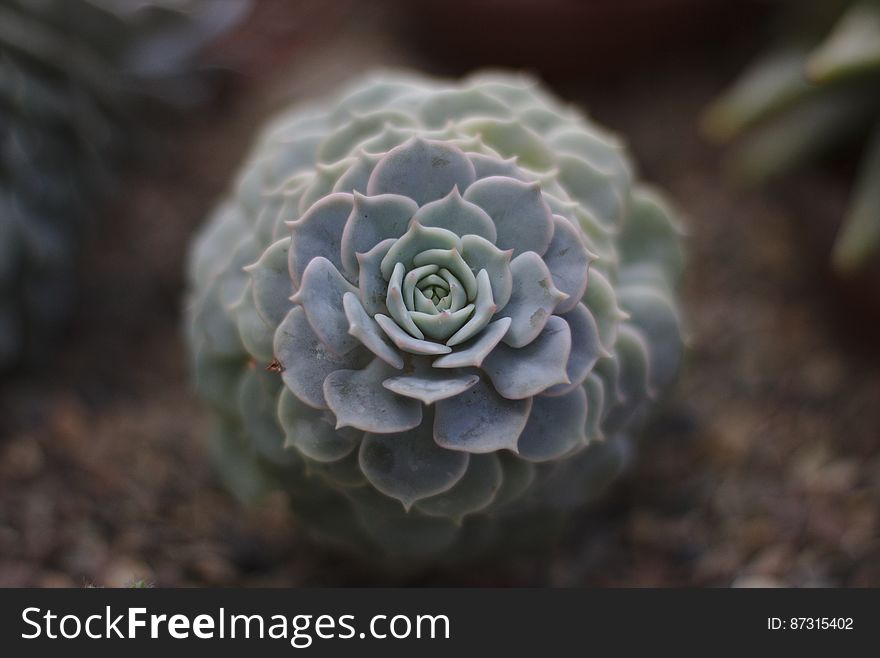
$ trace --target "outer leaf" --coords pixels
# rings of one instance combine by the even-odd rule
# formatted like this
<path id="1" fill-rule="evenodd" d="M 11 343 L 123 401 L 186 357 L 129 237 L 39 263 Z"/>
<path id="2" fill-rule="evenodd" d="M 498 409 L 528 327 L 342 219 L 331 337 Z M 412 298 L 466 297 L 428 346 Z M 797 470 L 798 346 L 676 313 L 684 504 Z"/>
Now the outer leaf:
<path id="1" fill-rule="evenodd" d="M 504 344 L 499 345 L 489 356 L 484 363 L 484 369 L 501 395 L 510 399 L 524 399 L 544 391 L 557 384 L 568 384 L 567 366 L 571 351 L 571 334 L 568 324 L 560 316 L 552 316 L 538 337 L 524 348 L 512 348 Z"/>
<path id="2" fill-rule="evenodd" d="M 327 404 L 336 416 L 337 420 L 336 428 L 351 427 L 368 432 L 387 433 L 403 432 L 418 426 L 422 420 L 422 411 L 421 404 L 413 399 L 396 395 L 381 385 L 383 381 L 394 374 L 394 370 L 381 360 L 375 358 L 364 370 L 337 370 L 329 374 L 324 381 L 323 389 Z"/>
<path id="3" fill-rule="evenodd" d="M 422 205 L 446 196 L 455 186 L 464 191 L 475 179 L 474 167 L 460 149 L 441 142 L 428 141 L 417 137 L 391 150 L 378 164 L 371 175 L 367 188 L 370 195 L 389 193 L 402 195 L 410 198 Z"/>
<path id="4" fill-rule="evenodd" d="M 400 433 L 367 434 L 361 444 L 360 455 L 361 468 L 369 481 L 381 492 L 399 500 L 407 510 L 415 501 L 448 491 L 463 477 L 469 462 L 469 454 L 443 449 L 433 442 L 430 432 L 430 424 L 425 423 L 415 431 Z"/>
<path id="5" fill-rule="evenodd" d="M 531 399 L 513 400 L 503 398 L 490 386 L 482 381 L 458 396 L 437 402 L 434 424 L 434 438 L 439 446 L 453 450 L 460 450 L 472 453 L 487 453 L 506 448 L 515 451 L 518 439 L 526 423 L 531 406 Z"/>

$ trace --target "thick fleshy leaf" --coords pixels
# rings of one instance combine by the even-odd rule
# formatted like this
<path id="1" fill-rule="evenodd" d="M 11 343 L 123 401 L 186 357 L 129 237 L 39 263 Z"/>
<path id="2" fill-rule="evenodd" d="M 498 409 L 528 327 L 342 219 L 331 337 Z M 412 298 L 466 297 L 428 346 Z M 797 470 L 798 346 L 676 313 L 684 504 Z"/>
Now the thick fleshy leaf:
<path id="1" fill-rule="evenodd" d="M 673 214 L 665 200 L 657 193 L 649 188 L 639 187 L 633 192 L 632 207 L 628 220 L 619 237 L 619 249 L 622 261 L 628 267 L 640 264 L 650 264 L 661 269 L 673 283 L 678 281 L 684 268 L 684 251 L 681 240 L 682 231 L 673 218 Z"/>
<path id="2" fill-rule="evenodd" d="M 454 522 L 448 519 L 428 516 L 420 513 L 412 513 L 402 514 L 399 501 L 380 492 L 372 485 L 353 493 L 349 497 L 360 525 L 379 550 L 395 563 L 406 564 L 412 560 L 422 561 L 442 559 L 448 552 L 456 540 L 460 530 Z"/>
<path id="3" fill-rule="evenodd" d="M 241 428 L 240 424 L 229 422 L 219 422 L 214 424 L 210 442 L 211 460 L 216 467 L 221 480 L 239 501 L 252 504 L 264 498 L 266 494 L 278 488 L 279 484 L 274 475 L 267 470 L 264 462 L 258 458 L 256 451 L 249 448 L 249 439 Z"/>
<path id="4" fill-rule="evenodd" d="M 623 181 L 618 180 L 613 172 L 602 170 L 580 157 L 561 154 L 557 159 L 559 170 L 559 180 L 565 188 L 595 216 L 607 226 L 619 226 L 625 213 L 627 200 L 624 190 Z"/>
<path id="5" fill-rule="evenodd" d="M 342 270 L 342 265 L 340 248 L 343 230 L 353 207 L 353 198 L 351 194 L 338 193 L 328 195 L 316 203 L 298 220 L 290 223 L 291 231 L 291 244 L 289 252 L 289 271 L 295 287 L 299 286 L 302 279 L 302 275 L 308 265 L 314 258 L 321 256 L 329 260 L 337 269 Z"/>
<path id="6" fill-rule="evenodd" d="M 556 312 L 559 314 L 566 313 L 576 306 L 583 296 L 587 288 L 589 267 L 592 257 L 583 242 L 581 234 L 570 221 L 557 215 L 554 219 L 554 231 L 553 238 L 543 258 L 552 276 L 554 286 L 569 297 L 557 303 Z"/>
<path id="7" fill-rule="evenodd" d="M 414 125 L 415 121 L 409 115 L 396 111 L 378 111 L 357 115 L 327 136 L 320 146 L 317 153 L 319 162 L 326 163 L 335 162 L 356 151 L 359 144 L 371 136 L 377 134 L 387 125 L 392 125 L 404 127 Z"/>
<path id="8" fill-rule="evenodd" d="M 475 179 L 475 172 L 472 164 L 460 149 L 442 142 L 429 141 L 416 137 L 393 149 L 378 163 L 371 176 L 367 188 L 370 195 L 389 193 L 402 195 L 411 198 L 421 206 L 446 196 L 455 186 L 464 191 Z"/>
<path id="9" fill-rule="evenodd" d="M 257 245 L 255 239 L 251 236 L 244 239 L 234 245 L 232 256 L 224 271 L 218 274 L 217 278 L 221 303 L 225 306 L 233 305 L 241 296 L 250 279 L 244 268 L 257 260 L 262 252 L 261 246 Z"/>
<path id="10" fill-rule="evenodd" d="M 605 349 L 611 351 L 614 346 L 620 321 L 626 317 L 625 313 L 619 308 L 615 289 L 605 276 L 596 269 L 591 269 L 587 289 L 583 298 L 584 303 L 593 316 L 597 323 L 601 342 Z"/>
<path id="11" fill-rule="evenodd" d="M 342 491 L 359 489 L 369 484 L 360 467 L 358 452 L 353 450 L 342 458 L 334 461 L 328 461 L 306 460 L 306 472 L 308 476 L 321 478 L 335 488 L 343 489 Z M 342 429 L 354 431 L 349 428 Z"/>
<path id="12" fill-rule="evenodd" d="M 348 273 L 356 277 L 359 271 L 357 254 L 368 252 L 381 242 L 389 238 L 398 238 L 406 232 L 410 220 L 418 209 L 417 203 L 403 196 L 388 194 L 368 197 L 358 193 L 353 194 L 353 209 L 342 233 L 341 244 L 341 256 L 343 265 Z"/>
<path id="13" fill-rule="evenodd" d="M 517 156 L 520 164 L 538 170 L 545 170 L 554 166 L 554 155 L 547 147 L 544 141 L 539 135 L 516 120 L 503 120 L 483 118 L 475 118 L 459 123 L 459 129 L 468 134 L 474 135 L 479 134 L 484 143 L 505 157 Z"/>
<path id="14" fill-rule="evenodd" d="M 236 204 L 227 202 L 222 204 L 215 212 L 213 220 L 196 233 L 190 252 L 189 265 L 187 272 L 189 280 L 206 287 L 214 275 L 226 265 L 229 246 L 236 243 L 247 225 L 242 209 Z M 18 253 L 18 244 L 10 237 L 16 234 L 14 227 L 16 221 L 10 212 L 0 213 L 0 223 L 4 235 L 11 236 L 1 241 L 0 266 L 3 275 L 7 276 L 11 269 L 5 269 L 16 266 L 13 254 Z"/>
<path id="15" fill-rule="evenodd" d="M 357 446 L 361 437 L 360 433 L 347 428 L 335 429 L 335 420 L 329 412 L 316 410 L 303 404 L 286 388 L 280 395 L 278 405 L 278 417 L 286 436 L 284 447 L 294 448 L 307 457 L 320 462 L 331 462 L 339 460 L 350 454 Z"/>
<path id="16" fill-rule="evenodd" d="M 521 457 L 530 461 L 541 462 L 561 458 L 580 445 L 584 445 L 587 441 L 585 430 L 587 418 L 587 399 L 584 389 L 580 385 L 564 395 L 555 397 L 539 395 L 534 398 L 528 422 L 519 440 L 518 451 Z"/>
<path id="17" fill-rule="evenodd" d="M 282 209 L 289 200 L 288 194 L 277 192 L 272 194 L 267 194 L 264 205 L 258 214 L 254 226 L 254 236 L 261 244 L 278 241 L 275 237 L 275 232 L 279 225 L 284 223 L 281 221 L 281 213 Z M 288 268 L 285 260 L 284 269 Z"/>
<path id="18" fill-rule="evenodd" d="M 507 451 L 500 451 L 496 453 L 503 473 L 503 478 L 501 486 L 497 492 L 489 510 L 498 509 L 518 499 L 528 490 L 535 478 L 535 466 L 530 462 L 526 461 Z"/>
<path id="19" fill-rule="evenodd" d="M 468 299 L 474 299 L 477 293 L 477 285 L 474 273 L 462 257 L 459 248 L 451 249 L 428 249 L 415 254 L 412 259 L 412 263 L 416 267 L 432 264 L 436 264 L 452 273 L 465 290 Z"/>
<path id="20" fill-rule="evenodd" d="M 243 357 L 224 358 L 197 347 L 193 358 L 194 366 L 194 378 L 195 390 L 204 400 L 217 409 L 225 413 L 229 400 L 234 399 L 236 388 L 238 386 L 242 370 L 246 366 Z"/>
<path id="21" fill-rule="evenodd" d="M 545 390 L 545 395 L 561 395 L 582 384 L 600 357 L 612 355 L 601 344 L 598 327 L 594 318 L 583 304 L 578 304 L 572 311 L 560 316 L 568 323 L 571 333 L 572 350 L 567 364 L 566 371 L 570 383 L 566 385 L 560 384 Z"/>
<path id="22" fill-rule="evenodd" d="M 605 411 L 605 387 L 602 380 L 598 375 L 591 373 L 586 380 L 584 384 L 584 389 L 587 396 L 587 416 L 585 426 L 585 433 L 589 441 L 602 440 L 604 436 L 601 426 Z"/>
<path id="23" fill-rule="evenodd" d="M 493 219 L 497 232 L 496 244 L 501 249 L 513 249 L 515 256 L 527 251 L 543 254 L 549 245 L 552 237 L 553 227 L 552 215 L 537 183 L 528 183 L 500 176 L 481 179 L 468 188 L 463 195 L 464 199 L 479 206 Z"/>
<path id="24" fill-rule="evenodd" d="M 616 250 L 617 228 L 604 226 L 594 215 L 583 206 L 578 204 L 569 213 L 562 215 L 570 217 L 579 225 L 584 234 L 585 241 L 591 253 L 597 254 L 597 259 L 592 262 L 591 271 L 598 269 L 610 276 L 611 269 L 619 264 L 619 256 Z"/>
<path id="25" fill-rule="evenodd" d="M 359 343 L 356 338 L 349 333 L 349 323 L 343 308 L 343 296 L 348 293 L 354 294 L 357 290 L 345 279 L 330 261 L 322 257 L 316 257 L 309 264 L 303 274 L 300 288 L 292 298 L 293 303 L 301 305 L 314 332 L 327 347 L 337 354 L 344 354 L 355 348 Z"/>
<path id="26" fill-rule="evenodd" d="M 394 375 L 395 371 L 383 361 L 377 358 L 362 370 L 337 370 L 329 374 L 324 381 L 323 388 L 326 402 L 337 418 L 337 427 L 353 427 L 367 432 L 382 433 L 402 432 L 416 427 L 422 421 L 422 408 L 420 403 L 415 400 L 396 395 L 382 386 L 382 382 L 389 377 Z"/>
<path id="27" fill-rule="evenodd" d="M 630 181 L 632 176 L 623 145 L 618 139 L 613 136 L 575 126 L 569 126 L 553 131 L 547 141 L 559 152 L 577 156 L 584 159 L 598 169 L 615 173 L 617 178 L 621 180 Z"/>
<path id="28" fill-rule="evenodd" d="M 436 359 L 433 363 L 433 367 L 439 368 L 478 367 L 482 365 L 483 361 L 501 340 L 506 333 L 511 322 L 510 318 L 501 318 L 486 326 L 478 336 L 459 346 L 451 353 Z"/>
<path id="29" fill-rule="evenodd" d="M 598 361 L 591 376 L 594 374 L 600 378 L 604 386 L 606 399 L 609 407 L 619 404 L 625 400 L 625 395 L 621 388 L 620 379 L 621 361 L 616 353 L 613 358 L 603 358 Z"/>
<path id="30" fill-rule="evenodd" d="M 501 101 L 483 92 L 477 87 L 472 86 L 467 88 L 442 90 L 428 96 L 419 110 L 420 116 L 427 125 L 434 127 L 440 127 L 449 121 L 456 121 L 460 119 L 475 115 L 505 118 L 510 116 L 510 109 Z"/>
<path id="31" fill-rule="evenodd" d="M 405 274 L 403 281 L 403 298 L 406 308 L 410 309 L 421 310 L 416 307 L 416 291 L 422 292 L 417 286 L 421 283 L 430 275 L 437 274 L 440 268 L 437 264 L 428 264 L 420 267 L 416 267 Z M 430 310 L 424 310 L 421 312 L 437 312 L 436 306 L 422 294 L 418 299 L 422 305 L 426 303 L 430 306 Z"/>
<path id="32" fill-rule="evenodd" d="M 403 282 L 406 269 L 402 262 L 397 262 L 394 268 L 388 284 L 386 299 L 386 306 L 396 325 L 418 340 L 424 339 L 424 335 L 411 316 L 403 297 Z"/>
<path id="33" fill-rule="evenodd" d="M 469 264 L 473 271 L 477 272 L 483 268 L 487 271 L 492 288 L 493 299 L 498 311 L 504 308 L 509 301 L 512 291 L 512 275 L 510 271 L 510 264 L 513 252 L 512 250 L 502 250 L 487 240 L 475 235 L 464 235 L 461 240 L 461 251 L 463 259 Z"/>
<path id="34" fill-rule="evenodd" d="M 358 284 L 360 293 L 359 298 L 368 314 L 373 316 L 379 313 L 387 313 L 386 301 L 387 293 L 387 280 L 382 274 L 380 267 L 382 261 L 395 241 L 391 239 L 386 239 L 364 254 L 358 254 L 359 273 Z"/>
<path id="35" fill-rule="evenodd" d="M 473 315 L 468 322 L 447 339 L 446 344 L 450 346 L 455 346 L 468 340 L 475 336 L 486 326 L 497 310 L 497 306 L 493 300 L 490 280 L 486 269 L 480 271 L 477 277 L 477 292 L 473 306 Z"/>
<path id="36" fill-rule="evenodd" d="M 621 326 L 616 347 L 617 354 L 620 362 L 619 379 L 618 387 L 626 401 L 640 400 L 653 397 L 656 393 L 651 384 L 652 378 L 650 370 L 651 358 L 651 348 L 643 333 L 634 326 L 627 322 Z"/>
<path id="37" fill-rule="evenodd" d="M 277 464 L 287 464 L 296 461 L 296 457 L 284 449 L 284 434 L 280 426 L 275 403 L 280 387 L 280 382 L 277 377 L 263 369 L 252 369 L 244 373 L 240 380 L 237 393 L 237 401 L 244 429 L 261 456 Z"/>
<path id="38" fill-rule="evenodd" d="M 298 205 L 299 213 L 304 213 L 316 202 L 330 194 L 336 182 L 347 170 L 353 164 L 353 160 L 349 158 L 344 159 L 330 164 L 317 164 L 311 181 L 304 189 Z"/>
<path id="39" fill-rule="evenodd" d="M 236 323 L 241 340 L 248 353 L 263 362 L 268 364 L 273 358 L 273 344 L 275 328 L 269 325 L 263 317 L 258 313 L 254 303 L 252 285 L 249 285 L 242 298 L 232 309 L 235 315 Z"/>
<path id="40" fill-rule="evenodd" d="M 435 406 L 434 437 L 438 445 L 447 449 L 475 453 L 487 453 L 505 449 L 516 451 L 517 440 L 526 424 L 532 403 L 531 399 L 513 400 L 502 397 L 485 381 L 481 381 L 458 396 L 437 402 Z"/>
<path id="41" fill-rule="evenodd" d="M 382 385 L 389 390 L 399 395 L 419 400 L 424 403 L 429 405 L 441 400 L 456 396 L 472 387 L 479 381 L 479 376 L 474 374 L 455 374 L 444 372 L 436 372 L 429 369 L 420 373 L 394 376 L 383 381 Z"/>
<path id="42" fill-rule="evenodd" d="M 501 486 L 503 477 L 502 470 L 498 457 L 494 454 L 471 454 L 467 470 L 458 482 L 446 492 L 419 501 L 416 505 L 416 509 L 432 516 L 450 517 L 460 524 L 463 517 L 486 508 L 491 503 Z"/>
<path id="43" fill-rule="evenodd" d="M 517 119 L 523 124 L 541 135 L 549 145 L 547 138 L 548 132 L 561 126 L 566 126 L 578 120 L 576 113 L 569 110 L 562 112 L 557 108 L 552 108 L 541 104 L 537 104 L 524 109 L 520 109 L 517 113 Z"/>
<path id="44" fill-rule="evenodd" d="M 543 476 L 533 489 L 535 496 L 539 498 L 545 507 L 545 515 L 554 509 L 563 510 L 572 510 L 594 500 L 604 493 L 611 482 L 620 474 L 630 455 L 631 447 L 628 440 L 622 437 L 594 443 L 566 459 L 545 465 Z"/>
<path id="45" fill-rule="evenodd" d="M 346 93 L 335 105 L 335 111 L 332 116 L 338 120 L 343 120 L 353 113 L 361 115 L 377 112 L 393 103 L 397 104 L 401 98 L 411 95 L 413 91 L 421 89 L 415 76 L 400 74 L 392 77 L 379 74 L 365 76 L 362 84 L 358 84 L 353 91 Z"/>
<path id="46" fill-rule="evenodd" d="M 566 295 L 555 287 L 552 276 L 545 263 L 536 253 L 528 251 L 513 259 L 510 266 L 513 283 L 513 290 L 510 300 L 502 313 L 513 321 L 503 341 L 514 348 L 526 346 L 538 336 L 560 302 L 566 299 Z"/>
<path id="47" fill-rule="evenodd" d="M 478 235 L 494 243 L 497 235 L 494 223 L 487 213 L 479 207 L 462 199 L 459 189 L 455 187 L 450 193 L 441 199 L 427 204 L 420 208 L 413 218 L 423 226 L 434 226 L 447 229 L 460 236 L 471 234 Z"/>
<path id="48" fill-rule="evenodd" d="M 294 307 L 276 331 L 274 339 L 274 349 L 275 357 L 283 369 L 281 376 L 288 388 L 304 403 L 314 408 L 323 409 L 327 407 L 323 391 L 323 382 L 327 375 L 337 370 L 363 367 L 369 361 L 370 353 L 365 349 L 360 348 L 353 350 L 342 356 L 334 353 L 321 342 L 312 329 L 306 317 L 305 311 L 300 307 Z"/>
<path id="49" fill-rule="evenodd" d="M 403 368 L 404 362 L 399 352 L 392 347 L 376 322 L 366 312 L 355 293 L 346 293 L 343 297 L 344 312 L 349 323 L 349 334 L 357 339 L 374 354 L 390 365 L 398 369 Z"/>
<path id="50" fill-rule="evenodd" d="M 356 193 L 366 194 L 366 190 L 369 177 L 381 157 L 380 155 L 367 153 L 363 151 L 355 155 L 355 161 L 349 168 L 336 182 L 333 188 L 332 192 Z"/>
<path id="51" fill-rule="evenodd" d="M 571 350 L 571 334 L 568 324 L 560 316 L 552 316 L 536 339 L 523 348 L 512 348 L 502 343 L 484 360 L 483 368 L 490 378 L 495 388 L 502 396 L 514 400 L 533 396 L 555 385 L 569 383 L 566 370 Z"/>
<path id="52" fill-rule="evenodd" d="M 652 387 L 658 390 L 670 384 L 678 370 L 683 350 L 680 321 L 675 307 L 667 297 L 657 290 L 646 286 L 627 286 L 620 290 L 620 302 L 623 309 L 631 315 L 628 322 L 638 327 L 647 338 L 650 346 L 650 361 L 649 370 Z"/>
<path id="53" fill-rule="evenodd" d="M 549 102 L 549 97 L 539 88 L 539 84 L 535 78 L 525 73 L 509 73 L 497 71 L 487 72 L 474 73 L 465 80 L 469 84 L 478 85 L 483 91 L 499 99 L 511 108 L 516 109 L 533 103 L 536 99 L 540 99 L 544 102 Z"/>
<path id="54" fill-rule="evenodd" d="M 418 339 L 409 334 L 402 329 L 390 318 L 382 314 L 378 314 L 373 317 L 385 333 L 398 348 L 402 350 L 413 354 L 430 355 L 438 355 L 447 354 L 452 351 L 450 347 L 439 343 Z"/>
<path id="55" fill-rule="evenodd" d="M 382 274 L 386 281 L 390 279 L 392 273 L 397 263 L 402 263 L 408 271 L 413 265 L 413 257 L 424 251 L 434 249 L 450 250 L 455 249 L 460 251 L 461 245 L 460 238 L 448 230 L 436 227 L 423 227 L 413 220 L 406 233 L 393 244 L 380 264 Z"/>
<path id="56" fill-rule="evenodd" d="M 401 129 L 391 125 L 386 125 L 379 133 L 367 139 L 360 143 L 359 148 L 371 154 L 379 156 L 380 162 L 390 150 L 401 145 L 409 139 L 413 137 L 416 131 L 410 128 Z"/>
<path id="57" fill-rule="evenodd" d="M 507 159 L 503 159 L 482 153 L 471 152 L 467 153 L 475 169 L 477 180 L 493 176 L 502 176 L 524 181 L 528 179 L 517 165 L 517 157 L 512 157 Z"/>
<path id="58" fill-rule="evenodd" d="M 230 315 L 228 305 L 221 301 L 220 286 L 218 281 L 204 290 L 201 298 L 197 300 L 192 310 L 193 323 L 199 340 L 203 348 L 212 354 L 230 357 L 238 357 L 246 354 L 235 319 Z"/>
<path id="59" fill-rule="evenodd" d="M 268 247 L 256 263 L 245 268 L 251 278 L 256 309 L 268 324 L 276 328 L 287 314 L 292 306 L 290 299 L 293 287 L 288 268 L 288 255 L 291 239 L 287 237 L 277 241 Z"/>
<path id="60" fill-rule="evenodd" d="M 414 431 L 398 433 L 368 434 L 363 439 L 359 454 L 361 467 L 368 480 L 379 491 L 400 501 L 408 510 L 415 501 L 448 491 L 461 479 L 467 469 L 470 457 L 465 453 L 443 449 L 436 444 L 431 436 L 430 423 L 424 423 Z"/>
<path id="61" fill-rule="evenodd" d="M 438 313 L 430 314 L 414 311 L 409 314 L 411 319 L 428 338 L 439 341 L 445 341 L 458 331 L 471 317 L 474 313 L 474 305 L 470 304 L 456 311 L 444 310 Z"/>

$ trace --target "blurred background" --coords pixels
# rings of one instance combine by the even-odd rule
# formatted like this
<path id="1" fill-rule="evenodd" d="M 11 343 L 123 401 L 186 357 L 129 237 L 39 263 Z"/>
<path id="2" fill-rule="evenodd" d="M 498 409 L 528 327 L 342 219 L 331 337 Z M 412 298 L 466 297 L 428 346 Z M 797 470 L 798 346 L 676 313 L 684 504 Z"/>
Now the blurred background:
<path id="1" fill-rule="evenodd" d="M 115 40 L 107 61 L 126 62 L 113 99 L 101 102 L 121 134 L 101 178 L 82 205 L 75 250 L 49 307 L 73 307 L 67 321 L 26 362 L 0 374 L 0 586 L 125 586 L 140 580 L 159 586 L 299 585 L 880 586 L 880 256 L 871 255 L 869 216 L 880 227 L 880 199 L 859 192 L 870 130 L 850 134 L 805 154 L 803 143 L 823 127 L 854 126 L 847 114 L 810 113 L 799 136 L 780 141 L 760 161 L 791 164 L 782 176 L 746 176 L 734 145 L 717 144 L 792 106 L 798 94 L 778 92 L 783 82 L 766 74 L 751 92 L 732 97 L 729 90 L 763 54 L 790 42 L 821 44 L 851 3 L 828 0 L 213 0 L 175 3 L 188 8 L 183 28 L 161 15 L 143 32 L 112 32 L 101 23 L 83 27 L 80 38 L 91 46 Z M 625 138 L 645 179 L 665 188 L 687 219 L 689 263 L 682 297 L 690 336 L 689 356 L 677 387 L 643 436 L 635 463 L 601 504 L 583 512 L 567 540 L 553 552 L 505 566 L 429 573 L 394 581 L 308 543 L 281 496 L 242 509 L 219 485 L 207 459 L 207 416 L 193 397 L 181 335 L 182 273 L 189 238 L 223 194 L 261 123 L 283 106 L 332 90 L 339 83 L 377 65 L 456 76 L 482 67 L 519 67 L 536 73 L 561 96 Z M 26 64 L 34 58 L 66 56 L 80 27 L 69 27 L 66 47 L 47 47 L 43 31 L 21 34 L 22 14 L 31 22 L 54 16 L 51 0 L 0 0 L 0 130 L 3 130 L 2 198 L 24 195 L 16 204 L 0 205 L 0 271 L 14 237 L 11 218 L 29 203 L 15 166 L 40 170 L 37 148 L 22 151 L 20 134 L 41 145 L 47 111 L 20 111 L 30 81 L 52 79 L 53 68 Z M 869 92 L 856 94 L 858 110 L 878 125 L 880 24 L 871 32 L 871 14 L 854 21 L 854 42 L 869 54 L 842 86 Z M 856 206 L 858 266 L 838 268 L 834 241 Z M 65 81 L 65 90 L 77 98 L 95 76 Z M 140 0 L 118 0 L 115 10 L 144 14 Z M 95 149 L 71 153 L 72 170 L 83 168 Z M 46 13 L 37 20 L 26 13 L 39 5 Z M 187 61 L 185 76 L 167 63 Z M 44 202 L 48 182 L 31 196 Z M 112 0 L 89 0 L 90 5 L 113 4 Z"/>

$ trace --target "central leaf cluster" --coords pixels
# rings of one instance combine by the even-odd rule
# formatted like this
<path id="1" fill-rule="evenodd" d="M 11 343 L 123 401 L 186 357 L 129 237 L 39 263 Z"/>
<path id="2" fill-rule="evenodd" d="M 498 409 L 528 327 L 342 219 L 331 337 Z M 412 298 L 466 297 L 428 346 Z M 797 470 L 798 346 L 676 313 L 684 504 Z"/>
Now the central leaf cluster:
<path id="1" fill-rule="evenodd" d="M 443 354 L 479 333 L 488 323 L 497 308 L 495 304 L 488 272 L 480 268 L 475 276 L 474 267 L 461 256 L 461 240 L 454 232 L 436 227 L 423 227 L 414 220 L 406 234 L 391 247 L 380 265 L 384 277 L 389 270 L 386 304 L 390 317 L 378 313 L 375 318 L 390 339 L 403 350 L 418 354 Z"/>

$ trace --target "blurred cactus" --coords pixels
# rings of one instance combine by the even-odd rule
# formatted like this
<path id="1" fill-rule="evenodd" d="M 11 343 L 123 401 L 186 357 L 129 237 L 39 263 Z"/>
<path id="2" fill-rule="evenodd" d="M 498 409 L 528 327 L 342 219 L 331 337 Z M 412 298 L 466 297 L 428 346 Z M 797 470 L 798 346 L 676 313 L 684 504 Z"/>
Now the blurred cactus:
<path id="1" fill-rule="evenodd" d="M 113 187 L 114 169 L 135 141 L 130 134 L 138 105 L 146 95 L 177 104 L 197 103 L 208 91 L 197 73 L 194 54 L 206 41 L 242 17 L 248 1 L 169 0 L 0 0 L 0 287 L 0 368 L 14 364 L 43 350 L 69 308 L 73 294 L 72 275 L 82 229 L 99 199 Z"/>
<path id="2" fill-rule="evenodd" d="M 289 490 L 294 507 L 322 537 L 371 555 L 437 560 L 540 541 L 567 512 L 599 494 L 622 468 L 629 434 L 677 372 L 681 346 L 675 289 L 683 264 L 677 221 L 658 194 L 635 182 L 632 167 L 620 142 L 525 77 L 483 74 L 456 85 L 415 76 L 377 74 L 326 103 L 291 110 L 269 125 L 243 168 L 231 196 L 223 202 L 196 241 L 191 257 L 188 331 L 198 391 L 217 413 L 216 462 L 229 485 L 245 499 L 273 487 Z"/>
<path id="3" fill-rule="evenodd" d="M 833 266 L 842 273 L 855 271 L 876 255 L 880 246 L 880 0 L 861 0 L 849 5 L 841 15 L 831 12 L 833 27 L 818 43 L 793 43 L 762 58 L 746 71 L 734 85 L 708 108 L 703 118 L 703 130 L 712 139 L 722 142 L 745 136 L 734 155 L 735 172 L 747 182 L 761 183 L 846 144 L 857 142 L 864 145 L 865 153 L 849 206 L 832 252 Z M 814 3 L 803 3 L 804 9 L 815 9 Z M 822 6 L 832 11 L 836 2 Z M 791 10 L 798 11 L 803 7 L 798 3 Z"/>

